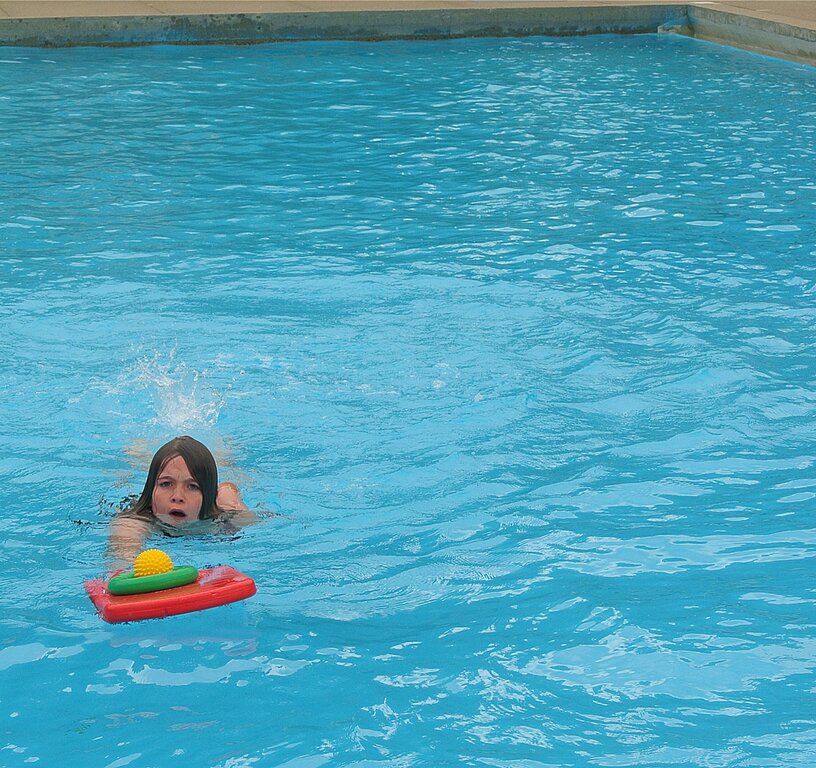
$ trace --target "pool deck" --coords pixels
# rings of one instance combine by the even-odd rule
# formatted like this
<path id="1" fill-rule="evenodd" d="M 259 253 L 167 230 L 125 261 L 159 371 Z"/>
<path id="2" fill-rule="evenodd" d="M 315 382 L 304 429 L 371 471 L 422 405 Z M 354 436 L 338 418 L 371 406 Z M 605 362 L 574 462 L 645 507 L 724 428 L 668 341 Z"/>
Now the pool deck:
<path id="1" fill-rule="evenodd" d="M 816 65 L 816 0 L 499 0 L 0 0 L 0 45 L 59 46 L 84 45 L 137 45 L 162 42 L 183 43 L 225 42 L 248 43 L 279 40 L 433 38 L 512 35 L 673 32 L 741 47 L 746 49 Z"/>

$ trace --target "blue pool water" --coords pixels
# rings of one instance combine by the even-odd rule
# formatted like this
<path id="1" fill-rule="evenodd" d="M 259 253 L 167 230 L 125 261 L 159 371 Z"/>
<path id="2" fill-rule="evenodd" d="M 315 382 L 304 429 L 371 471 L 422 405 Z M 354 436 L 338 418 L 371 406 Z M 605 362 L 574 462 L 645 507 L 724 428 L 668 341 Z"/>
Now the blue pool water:
<path id="1" fill-rule="evenodd" d="M 672 36 L 357 44 L 0 51 L 0 315 L 2 319 L 0 468 L 5 498 L 0 603 L 0 765 L 306 768 L 321 766 L 784 766 L 816 763 L 815 411 L 816 293 L 816 71 Z M 177 563 L 230 563 L 255 577 L 260 593 L 246 603 L 156 622 L 110 627 L 95 615 L 81 582 L 100 573 L 108 521 L 118 502 L 144 482 L 140 455 L 181 432 L 211 443 L 263 521 L 237 537 L 159 541 Z"/>

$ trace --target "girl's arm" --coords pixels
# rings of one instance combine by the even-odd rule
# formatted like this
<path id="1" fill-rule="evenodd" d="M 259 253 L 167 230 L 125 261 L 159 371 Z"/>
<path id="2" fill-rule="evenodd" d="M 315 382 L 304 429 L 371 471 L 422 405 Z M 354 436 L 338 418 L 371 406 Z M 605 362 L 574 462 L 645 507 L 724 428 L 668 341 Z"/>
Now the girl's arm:
<path id="1" fill-rule="evenodd" d="M 118 515 L 112 520 L 110 530 L 106 555 L 112 569 L 130 566 L 135 558 L 142 550 L 150 531 L 150 527 L 148 521 L 138 518 L 125 515 Z"/>
<path id="2" fill-rule="evenodd" d="M 231 482 L 223 482 L 219 484 L 216 502 L 218 508 L 229 515 L 229 521 L 239 527 L 252 524 L 258 521 L 255 514 L 250 511 L 244 502 L 237 486 Z"/>

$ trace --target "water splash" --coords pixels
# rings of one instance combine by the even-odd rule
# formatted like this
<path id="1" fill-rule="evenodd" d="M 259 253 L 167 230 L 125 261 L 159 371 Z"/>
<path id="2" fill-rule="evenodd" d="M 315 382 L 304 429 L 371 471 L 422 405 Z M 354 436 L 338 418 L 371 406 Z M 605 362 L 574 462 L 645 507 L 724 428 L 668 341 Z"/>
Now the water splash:
<path id="1" fill-rule="evenodd" d="M 221 392 L 208 379 L 210 375 L 207 370 L 198 370 L 176 358 L 176 351 L 172 350 L 166 358 L 160 352 L 138 360 L 130 371 L 124 373 L 131 385 L 138 389 L 149 390 L 156 414 L 147 422 L 176 433 L 192 431 L 198 428 L 215 426 L 228 392 L 231 388 L 231 382 Z"/>

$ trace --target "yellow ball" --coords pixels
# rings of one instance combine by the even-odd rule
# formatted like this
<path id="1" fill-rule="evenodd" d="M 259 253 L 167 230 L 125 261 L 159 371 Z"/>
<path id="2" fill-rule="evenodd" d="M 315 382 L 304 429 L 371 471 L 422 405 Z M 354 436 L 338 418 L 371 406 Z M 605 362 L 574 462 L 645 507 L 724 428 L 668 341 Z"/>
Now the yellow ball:
<path id="1" fill-rule="evenodd" d="M 139 577 L 148 576 L 166 573 L 173 570 L 173 564 L 171 558 L 163 551 L 156 549 L 151 549 L 143 552 L 135 558 L 133 572 L 135 577 Z"/>

